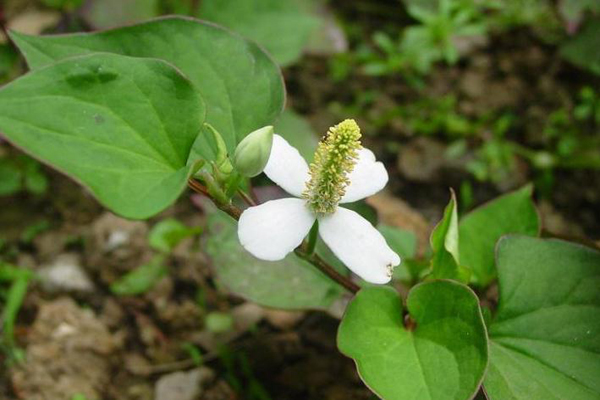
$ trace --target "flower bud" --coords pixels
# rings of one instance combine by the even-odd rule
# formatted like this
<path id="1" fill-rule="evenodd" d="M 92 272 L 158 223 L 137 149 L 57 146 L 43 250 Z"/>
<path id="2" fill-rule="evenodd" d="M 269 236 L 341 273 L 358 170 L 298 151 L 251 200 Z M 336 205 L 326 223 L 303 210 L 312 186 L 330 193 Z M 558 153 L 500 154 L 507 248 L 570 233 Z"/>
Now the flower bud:
<path id="1" fill-rule="evenodd" d="M 273 141 L 274 130 L 272 126 L 266 126 L 254 131 L 248 135 L 240 142 L 235 151 L 234 158 L 234 164 L 238 172 L 243 175 L 249 177 L 253 177 L 258 175 L 264 170 L 269 158 Z"/>
<path id="2" fill-rule="evenodd" d="M 225 142 L 220 134 L 212 125 L 205 123 L 203 127 L 207 130 L 203 131 L 210 134 L 205 136 L 209 147 L 211 148 L 214 154 L 214 160 L 211 162 L 221 175 L 228 176 L 232 173 L 233 167 L 229 159 Z"/>

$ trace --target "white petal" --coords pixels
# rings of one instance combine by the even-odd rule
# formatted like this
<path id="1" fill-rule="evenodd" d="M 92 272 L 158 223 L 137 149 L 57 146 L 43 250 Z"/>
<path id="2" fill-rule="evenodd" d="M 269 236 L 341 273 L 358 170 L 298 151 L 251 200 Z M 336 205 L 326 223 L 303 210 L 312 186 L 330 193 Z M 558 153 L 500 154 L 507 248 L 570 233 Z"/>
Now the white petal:
<path id="1" fill-rule="evenodd" d="M 273 143 L 269 159 L 264 170 L 265 174 L 274 182 L 293 196 L 300 197 L 305 188 L 306 183 L 309 179 L 309 168 L 306 162 L 299 152 L 287 142 L 284 138 L 279 135 L 274 135 L 273 139 Z"/>
<path id="2" fill-rule="evenodd" d="M 387 244 L 380 232 L 376 229 L 365 219 L 354 211 L 339 207 L 334 214 L 319 218 L 319 233 L 324 241 L 337 257 L 351 270 L 367 282 L 382 284 L 389 282 L 391 278 L 392 267 L 397 266 L 400 262 L 400 258 Z"/>
<path id="3" fill-rule="evenodd" d="M 314 215 L 308 208 L 305 200 L 293 198 L 287 198 L 276 200 L 272 200 L 258 206 L 248 208 L 241 215 L 238 226 L 238 237 L 243 247 L 257 258 L 270 261 L 281 260 L 298 246 L 309 231 L 316 219 Z"/>
<path id="4" fill-rule="evenodd" d="M 383 164 L 376 161 L 375 156 L 370 150 L 363 148 L 359 151 L 359 158 L 353 170 L 348 176 L 350 183 L 346 189 L 345 195 L 341 198 L 341 203 L 347 203 L 357 201 L 370 196 L 378 192 L 385 187 L 388 181 L 388 174 Z"/>

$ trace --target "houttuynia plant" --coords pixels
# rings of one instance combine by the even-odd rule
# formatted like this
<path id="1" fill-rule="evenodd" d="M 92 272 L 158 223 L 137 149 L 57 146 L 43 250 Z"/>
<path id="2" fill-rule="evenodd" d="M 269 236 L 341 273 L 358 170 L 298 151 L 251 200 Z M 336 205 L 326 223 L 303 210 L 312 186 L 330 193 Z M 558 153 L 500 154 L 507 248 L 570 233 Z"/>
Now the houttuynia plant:
<path id="1" fill-rule="evenodd" d="M 310 164 L 272 126 L 284 106 L 284 86 L 278 67 L 259 46 L 215 25 L 192 19 L 169 17 L 114 30 L 85 34 L 35 37 L 12 32 L 12 39 L 25 57 L 31 72 L 0 89 L 0 131 L 14 146 L 82 183 L 105 207 L 127 218 L 147 219 L 173 204 L 187 187 L 210 198 L 219 210 L 211 211 L 207 247 L 219 280 L 232 291 L 263 305 L 288 309 L 325 309 L 338 299 L 351 296 L 338 332 L 338 348 L 354 360 L 361 378 L 376 395 L 386 400 L 467 400 L 481 391 L 492 400 L 600 399 L 600 252 L 578 244 L 540 237 L 540 225 L 529 185 L 493 201 L 459 219 L 456 200 L 453 193 L 442 220 L 432 232 L 430 260 L 420 267 L 398 242 L 406 233 L 386 226 L 377 229 L 350 204 L 382 190 L 389 179 L 385 168 L 361 142 L 360 128 L 351 118 L 341 122 L 324 135 Z M 256 204 L 250 178 L 263 173 L 292 196 Z M 480 298 L 497 281 L 499 296 L 498 306 L 483 307 Z M 404 300 L 394 287 L 400 279 L 412 288 Z"/>

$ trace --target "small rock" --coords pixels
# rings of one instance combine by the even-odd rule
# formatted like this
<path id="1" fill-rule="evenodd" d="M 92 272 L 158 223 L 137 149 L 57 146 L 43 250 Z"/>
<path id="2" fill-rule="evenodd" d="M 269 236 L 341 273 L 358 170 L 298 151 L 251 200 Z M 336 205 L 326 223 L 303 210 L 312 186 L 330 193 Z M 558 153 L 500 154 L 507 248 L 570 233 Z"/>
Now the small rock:
<path id="1" fill-rule="evenodd" d="M 104 268 L 108 256 L 116 262 L 122 262 L 132 258 L 138 257 L 147 247 L 147 243 L 146 238 L 148 230 L 146 223 L 139 221 L 132 221 L 121 218 L 113 214 L 106 212 L 97 219 L 93 224 L 91 230 L 91 242 L 89 258 L 93 261 L 93 265 L 97 264 L 98 268 Z"/>
<path id="2" fill-rule="evenodd" d="M 305 316 L 305 312 L 295 311 L 291 311 L 272 309 L 265 309 L 265 318 L 269 324 L 276 328 L 283 330 L 288 330 L 292 328 Z"/>
<path id="3" fill-rule="evenodd" d="M 42 289 L 50 293 L 69 292 L 89 293 L 94 291 L 94 284 L 86 273 L 80 263 L 80 258 L 75 254 L 70 254 L 66 253 L 58 256 L 51 265 L 44 267 L 39 271 L 39 275 Z"/>
<path id="4" fill-rule="evenodd" d="M 31 8 L 9 19 L 8 29 L 20 32 L 20 33 L 32 35 L 39 35 L 45 29 L 49 27 L 54 26 L 59 22 L 61 15 L 59 12 L 51 10 L 39 10 Z"/>
<path id="5" fill-rule="evenodd" d="M 201 367 L 187 372 L 180 371 L 164 375 L 156 381 L 154 400 L 194 400 L 200 397 L 202 391 L 202 387 L 204 383 L 213 379 L 214 375 L 213 371 L 205 367 Z"/>

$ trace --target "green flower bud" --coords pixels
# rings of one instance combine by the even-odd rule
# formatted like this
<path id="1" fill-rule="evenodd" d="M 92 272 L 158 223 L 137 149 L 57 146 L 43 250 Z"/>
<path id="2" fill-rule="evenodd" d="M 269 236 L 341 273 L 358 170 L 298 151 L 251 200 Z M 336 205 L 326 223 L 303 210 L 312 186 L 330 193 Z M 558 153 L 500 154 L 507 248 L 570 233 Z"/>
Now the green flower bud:
<path id="1" fill-rule="evenodd" d="M 204 127 L 208 132 L 210 134 L 207 138 L 208 142 L 212 149 L 215 155 L 214 165 L 220 174 L 224 176 L 228 176 L 232 173 L 233 167 L 229 159 L 225 142 L 220 134 L 213 126 L 205 122 Z"/>
<path id="2" fill-rule="evenodd" d="M 274 131 L 272 126 L 266 126 L 252 132 L 243 139 L 236 148 L 233 161 L 238 172 L 243 175 L 249 177 L 254 177 L 261 173 L 264 169 L 268 161 L 272 147 Z"/>

